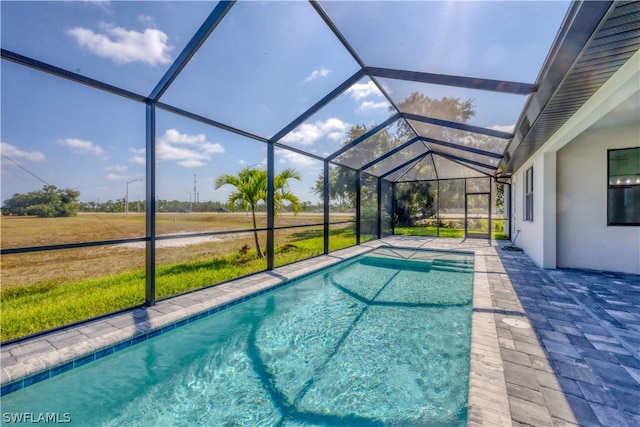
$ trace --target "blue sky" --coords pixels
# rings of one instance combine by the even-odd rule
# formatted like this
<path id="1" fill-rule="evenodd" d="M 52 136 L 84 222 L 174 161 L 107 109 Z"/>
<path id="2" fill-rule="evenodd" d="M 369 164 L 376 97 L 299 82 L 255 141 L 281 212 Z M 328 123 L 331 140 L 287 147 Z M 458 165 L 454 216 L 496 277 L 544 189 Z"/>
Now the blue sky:
<path id="1" fill-rule="evenodd" d="M 264 138 L 271 137 L 359 69 L 357 64 L 307 2 L 238 2 L 160 100 Z M 144 200 L 145 105 L 13 64 L 2 60 L 2 153 L 14 161 L 2 160 L 2 201 L 14 193 L 38 190 L 45 183 L 79 190 L 83 201 L 123 199 L 128 182 L 130 200 Z M 321 4 L 368 65 L 533 83 L 567 8 L 566 2 L 330 2 Z M 31 2 L 2 1 L 2 48 L 147 96 L 215 6 L 212 2 L 141 2 L 119 1 Z M 159 110 L 157 118 L 157 192 L 159 199 L 193 199 L 193 180 L 196 175 L 200 200 L 225 200 L 229 189 L 213 190 L 213 180 L 222 173 L 233 173 L 248 165 L 266 165 L 266 144 Z M 377 124 L 389 117 L 388 103 L 370 79 L 364 78 L 280 141 L 285 144 L 323 157 L 339 148 L 352 124 Z M 435 96 L 456 96 L 474 99 L 478 111 L 471 124 L 510 131 L 526 98 L 381 79 L 396 102 L 416 90 Z M 286 150 L 276 149 L 276 168 L 294 167 L 302 173 L 303 180 L 291 187 L 302 200 L 319 201 L 309 190 L 321 172 L 322 162 Z"/>

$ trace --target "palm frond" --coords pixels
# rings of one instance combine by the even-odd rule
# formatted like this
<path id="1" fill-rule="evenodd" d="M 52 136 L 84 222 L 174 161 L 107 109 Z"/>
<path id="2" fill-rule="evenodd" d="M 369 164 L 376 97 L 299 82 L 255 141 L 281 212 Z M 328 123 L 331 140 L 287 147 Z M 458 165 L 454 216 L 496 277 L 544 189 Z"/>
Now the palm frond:
<path id="1" fill-rule="evenodd" d="M 235 187 L 235 191 L 229 194 L 227 202 L 229 210 L 232 211 L 239 207 L 243 209 L 250 208 L 253 212 L 260 202 L 267 202 L 268 190 L 268 178 L 267 171 L 263 169 L 245 168 L 239 171 L 236 175 L 225 174 L 218 177 L 215 181 L 215 190 L 224 185 L 231 185 Z M 288 180 L 292 179 L 301 180 L 300 174 L 294 168 L 287 168 L 280 173 L 274 176 L 274 211 L 276 215 L 280 214 L 283 209 L 283 201 L 291 203 L 294 215 L 301 211 L 301 202 L 293 193 L 288 190 Z"/>

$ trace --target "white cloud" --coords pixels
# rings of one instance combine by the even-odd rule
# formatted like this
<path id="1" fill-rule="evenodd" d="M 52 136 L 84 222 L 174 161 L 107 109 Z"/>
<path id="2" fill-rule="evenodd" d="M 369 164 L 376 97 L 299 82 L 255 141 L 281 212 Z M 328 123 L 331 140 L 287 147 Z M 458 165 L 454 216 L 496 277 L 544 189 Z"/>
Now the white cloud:
<path id="1" fill-rule="evenodd" d="M 299 126 L 294 130 L 288 134 L 283 137 L 280 142 L 294 144 L 306 145 L 310 145 L 320 139 L 322 135 L 319 126 L 316 124 L 306 124 L 306 123 Z"/>
<path id="2" fill-rule="evenodd" d="M 306 83 L 314 80 L 321 77 L 325 77 L 328 76 L 331 72 L 332 71 L 321 66 L 321 70 L 314 70 L 309 76 L 308 75 L 304 81 Z"/>
<path id="3" fill-rule="evenodd" d="M 157 148 L 157 155 L 160 160 L 175 160 L 182 165 L 188 165 L 187 167 L 204 166 L 204 160 L 208 160 L 208 157 L 203 154 L 193 150 L 182 148 L 166 143 L 160 143 Z"/>
<path id="4" fill-rule="evenodd" d="M 107 179 L 109 180 L 116 181 L 123 181 L 127 179 L 128 179 L 128 177 L 124 175 L 121 175 L 110 173 L 107 175 Z"/>
<path id="5" fill-rule="evenodd" d="M 173 48 L 167 44 L 168 36 L 158 29 L 146 28 L 142 33 L 134 30 L 128 30 L 101 22 L 102 33 L 96 33 L 89 29 L 78 27 L 69 29 L 65 32 L 77 41 L 80 46 L 99 56 L 112 60 L 120 65 L 138 61 L 152 65 L 171 63 L 169 53 Z"/>
<path id="6" fill-rule="evenodd" d="M 133 149 L 133 148 L 129 150 L 135 155 L 129 161 L 136 164 L 145 165 L 146 163 L 146 153 L 145 149 Z"/>
<path id="7" fill-rule="evenodd" d="M 58 140 L 58 144 L 67 147 L 71 149 L 71 151 L 77 154 L 85 154 L 99 156 L 104 154 L 104 150 L 98 145 L 90 141 L 87 141 L 75 138 L 66 138 Z"/>
<path id="8" fill-rule="evenodd" d="M 5 142 L 0 142 L 0 151 L 5 155 L 10 158 L 14 160 L 19 159 L 38 162 L 45 160 L 45 156 L 43 153 L 35 151 L 30 152 L 24 151 L 13 145 Z"/>
<path id="9" fill-rule="evenodd" d="M 379 96 L 383 96 L 377 87 L 371 80 L 366 83 L 358 83 L 350 87 L 346 92 L 348 94 L 355 100 L 360 100 L 368 97 L 372 95 Z"/>
<path id="10" fill-rule="evenodd" d="M 179 161 L 177 164 L 183 167 L 187 168 L 191 168 L 200 167 L 206 165 L 206 162 L 200 160 L 194 159 L 188 159 L 183 161 Z"/>
<path id="11" fill-rule="evenodd" d="M 512 133 L 515 127 L 515 124 L 510 124 L 512 125 L 495 125 L 490 127 L 490 129 L 504 132 L 511 133 Z"/>
<path id="12" fill-rule="evenodd" d="M 212 143 L 204 142 L 206 143 L 202 143 L 200 147 L 205 154 L 216 154 L 223 153 L 224 149 L 220 144 L 216 143 Z"/>
<path id="13" fill-rule="evenodd" d="M 148 15 L 140 15 L 137 17 L 137 21 L 143 25 L 148 28 L 154 28 L 156 27 L 156 23 L 154 18 Z"/>
<path id="14" fill-rule="evenodd" d="M 388 108 L 389 104 L 386 102 L 382 102 L 364 101 L 360 106 L 358 110 L 363 111 L 375 109 L 383 109 Z"/>
<path id="15" fill-rule="evenodd" d="M 159 160 L 176 161 L 178 165 L 188 168 L 200 167 L 206 165 L 207 161 L 211 160 L 211 155 L 222 153 L 225 151 L 223 146 L 217 143 L 213 143 L 206 140 L 206 135 L 202 134 L 193 135 L 180 133 L 175 129 L 169 129 L 161 136 L 157 140 L 156 154 Z"/>
<path id="16" fill-rule="evenodd" d="M 314 166 L 318 166 L 319 162 L 311 157 L 287 150 L 283 149 L 277 149 L 276 153 L 279 159 L 279 164 L 290 164 L 297 168 L 307 168 Z"/>
<path id="17" fill-rule="evenodd" d="M 113 165 L 115 166 L 110 166 L 105 168 L 105 170 L 110 171 L 122 172 L 128 169 L 128 166 L 124 165 Z"/>
<path id="18" fill-rule="evenodd" d="M 320 121 L 313 123 L 306 123 L 301 125 L 281 139 L 281 142 L 290 144 L 311 145 L 323 137 L 327 137 L 332 140 L 337 141 L 344 139 L 347 132 L 351 125 L 336 118 L 331 118 L 325 121 Z"/>

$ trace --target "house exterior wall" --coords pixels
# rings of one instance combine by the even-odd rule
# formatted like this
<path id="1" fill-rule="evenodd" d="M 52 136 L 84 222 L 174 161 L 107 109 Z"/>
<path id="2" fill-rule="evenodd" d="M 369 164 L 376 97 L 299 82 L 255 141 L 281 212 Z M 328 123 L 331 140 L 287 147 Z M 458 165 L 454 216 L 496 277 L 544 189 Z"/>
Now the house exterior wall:
<path id="1" fill-rule="evenodd" d="M 514 227 L 511 232 L 513 237 L 520 230 L 516 245 L 520 247 L 539 265 L 545 268 L 556 268 L 556 227 L 555 214 L 549 215 L 549 212 L 555 212 L 556 207 L 555 192 L 556 185 L 555 181 L 556 159 L 555 153 L 539 153 L 517 171 L 511 182 L 515 182 L 512 201 L 512 215 Z M 525 175 L 527 170 L 533 166 L 533 221 L 524 221 L 525 199 Z"/>
<path id="2" fill-rule="evenodd" d="M 601 270 L 640 274 L 640 226 L 607 226 L 607 150 L 640 146 L 640 126 L 628 126 L 623 128 L 589 129 L 576 137 L 557 152 L 538 152 L 513 175 L 512 212 L 513 223 L 512 236 L 520 230 L 516 243 L 542 268 L 575 268 Z M 533 221 L 524 221 L 524 186 L 526 170 L 533 165 L 534 175 L 534 212 Z"/>
<path id="3" fill-rule="evenodd" d="M 561 268 L 579 268 L 614 271 L 640 274 L 640 226 L 607 226 L 607 150 L 640 146 L 640 126 L 629 126 L 624 128 L 616 128 L 587 130 L 557 152 L 557 266 Z"/>
<path id="4" fill-rule="evenodd" d="M 544 268 L 566 267 L 624 272 L 640 274 L 640 226 L 607 226 L 607 149 L 640 147 L 640 86 L 640 51 L 638 51 L 521 167 L 512 174 L 513 193 L 512 200 L 512 235 L 521 230 L 516 242 L 536 263 Z M 534 168 L 534 218 L 532 222 L 523 221 L 524 195 L 524 174 L 532 164 Z"/>

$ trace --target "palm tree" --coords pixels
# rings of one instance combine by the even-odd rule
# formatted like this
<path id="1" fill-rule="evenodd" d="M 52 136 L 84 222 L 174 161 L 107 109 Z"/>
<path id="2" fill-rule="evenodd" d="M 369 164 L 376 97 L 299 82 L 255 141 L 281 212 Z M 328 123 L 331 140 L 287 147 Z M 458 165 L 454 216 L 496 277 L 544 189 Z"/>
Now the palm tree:
<path id="1" fill-rule="evenodd" d="M 253 223 L 254 235 L 257 253 L 260 258 L 264 257 L 258 238 L 255 210 L 259 202 L 267 202 L 267 171 L 263 169 L 244 168 L 235 175 L 225 174 L 218 177 L 215 182 L 215 190 L 226 184 L 234 186 L 235 190 L 229 196 L 227 202 L 229 211 L 234 211 L 236 207 L 251 210 Z M 283 211 L 284 201 L 288 201 L 291 205 L 295 215 L 301 210 L 301 204 L 298 198 L 288 190 L 288 179 L 301 179 L 299 173 L 294 169 L 289 168 L 284 170 L 279 174 L 274 177 L 274 211 L 276 215 Z"/>

